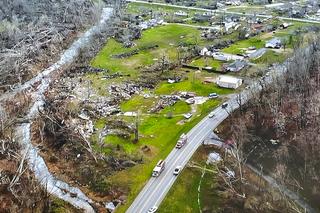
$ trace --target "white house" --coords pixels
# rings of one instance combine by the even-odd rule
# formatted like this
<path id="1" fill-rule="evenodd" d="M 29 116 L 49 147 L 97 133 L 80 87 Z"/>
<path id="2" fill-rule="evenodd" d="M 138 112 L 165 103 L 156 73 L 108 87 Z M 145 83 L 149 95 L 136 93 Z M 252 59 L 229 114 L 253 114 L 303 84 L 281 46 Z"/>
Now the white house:
<path id="1" fill-rule="evenodd" d="M 200 55 L 203 56 L 212 56 L 212 52 L 210 51 L 205 47 L 200 51 Z"/>
<path id="2" fill-rule="evenodd" d="M 174 15 L 182 17 L 187 17 L 188 15 L 186 12 L 182 11 L 178 11 L 174 13 Z"/>
<path id="3" fill-rule="evenodd" d="M 237 89 L 238 87 L 242 85 L 242 79 L 240 79 L 235 77 L 224 75 L 222 75 L 218 77 L 216 82 L 218 86 L 225 88 Z"/>

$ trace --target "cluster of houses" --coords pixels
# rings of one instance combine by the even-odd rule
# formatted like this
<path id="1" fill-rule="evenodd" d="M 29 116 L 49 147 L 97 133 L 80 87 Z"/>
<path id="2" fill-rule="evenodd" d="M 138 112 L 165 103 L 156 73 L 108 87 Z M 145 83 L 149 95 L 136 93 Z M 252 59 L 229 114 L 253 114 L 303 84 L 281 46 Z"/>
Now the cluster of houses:
<path id="1" fill-rule="evenodd" d="M 276 7 L 272 8 L 274 9 L 272 10 L 280 15 L 286 16 L 294 18 L 302 18 L 317 17 L 318 12 L 320 8 L 320 2 L 317 0 L 308 0 L 306 1 L 292 1 L 281 4 L 280 4 Z"/>

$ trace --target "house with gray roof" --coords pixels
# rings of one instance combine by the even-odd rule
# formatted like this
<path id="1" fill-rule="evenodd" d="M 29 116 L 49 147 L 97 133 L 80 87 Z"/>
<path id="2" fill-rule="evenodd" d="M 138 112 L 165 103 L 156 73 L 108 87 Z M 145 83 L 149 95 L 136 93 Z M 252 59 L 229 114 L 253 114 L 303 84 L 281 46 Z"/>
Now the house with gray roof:
<path id="1" fill-rule="evenodd" d="M 232 63 L 226 66 L 226 70 L 230 72 L 238 72 L 247 66 L 247 62 L 243 60 L 237 60 Z"/>
<path id="2" fill-rule="evenodd" d="M 268 48 L 274 48 L 279 49 L 282 45 L 282 43 L 280 39 L 278 38 L 274 38 L 266 42 L 265 47 Z"/>
<path id="3" fill-rule="evenodd" d="M 248 56 L 250 59 L 254 59 L 254 60 L 259 58 L 261 57 L 266 53 L 267 49 L 265 48 L 261 48 L 249 54 Z"/>

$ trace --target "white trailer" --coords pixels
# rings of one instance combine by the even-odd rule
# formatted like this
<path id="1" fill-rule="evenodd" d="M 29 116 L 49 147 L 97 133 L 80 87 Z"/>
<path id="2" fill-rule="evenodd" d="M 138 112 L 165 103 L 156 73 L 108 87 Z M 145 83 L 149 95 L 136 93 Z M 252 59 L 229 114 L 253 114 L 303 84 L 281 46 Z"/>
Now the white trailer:
<path id="1" fill-rule="evenodd" d="M 160 160 L 157 164 L 153 170 L 152 175 L 154 177 L 158 177 L 164 169 L 165 167 L 165 162 L 164 160 Z"/>
<path id="2" fill-rule="evenodd" d="M 187 135 L 183 133 L 180 137 L 176 145 L 176 149 L 177 147 L 179 149 L 187 143 Z"/>

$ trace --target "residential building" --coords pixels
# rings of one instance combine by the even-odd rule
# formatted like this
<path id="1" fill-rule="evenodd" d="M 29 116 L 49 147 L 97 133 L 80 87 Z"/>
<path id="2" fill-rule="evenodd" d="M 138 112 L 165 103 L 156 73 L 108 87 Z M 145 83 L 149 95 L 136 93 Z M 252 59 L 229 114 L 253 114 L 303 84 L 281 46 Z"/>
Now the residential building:
<path id="1" fill-rule="evenodd" d="M 232 76 L 222 75 L 218 77 L 216 82 L 218 86 L 225 88 L 227 88 L 236 89 L 242 85 L 242 79 L 237 78 Z"/>
<path id="2" fill-rule="evenodd" d="M 226 70 L 230 72 L 238 72 L 247 66 L 247 62 L 243 60 L 237 60 L 232 63 L 226 66 Z"/>
<path id="3" fill-rule="evenodd" d="M 266 42 L 265 47 L 268 48 L 275 48 L 279 49 L 281 47 L 282 43 L 280 39 L 278 38 L 274 38 Z"/>

